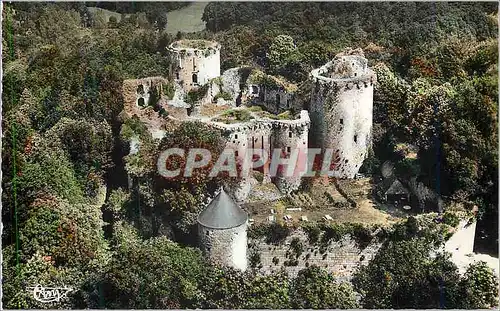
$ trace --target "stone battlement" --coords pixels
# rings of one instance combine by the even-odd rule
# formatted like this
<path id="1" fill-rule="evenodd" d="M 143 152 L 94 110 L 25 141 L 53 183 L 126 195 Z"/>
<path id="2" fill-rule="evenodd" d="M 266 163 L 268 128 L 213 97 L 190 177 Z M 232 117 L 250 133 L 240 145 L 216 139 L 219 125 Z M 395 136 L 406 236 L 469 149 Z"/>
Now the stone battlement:
<path id="1" fill-rule="evenodd" d="M 299 119 L 291 120 L 282 120 L 260 119 L 253 119 L 249 121 L 240 123 L 232 124 L 226 124 L 221 122 L 209 121 L 207 123 L 219 129 L 227 131 L 234 132 L 254 131 L 260 129 L 292 129 L 308 127 L 310 126 L 310 120 L 308 112 L 305 110 L 301 110 Z"/>
<path id="2" fill-rule="evenodd" d="M 360 88 L 364 86 L 372 85 L 376 80 L 376 76 L 374 71 L 368 68 L 366 59 L 362 52 L 350 53 L 346 52 L 337 54 L 334 59 L 328 62 L 324 65 L 311 71 L 310 78 L 314 83 L 327 84 L 331 85 L 335 84 L 342 87 L 350 84 Z M 358 50 L 352 50 L 356 52 Z"/>
<path id="3" fill-rule="evenodd" d="M 174 42 L 167 47 L 167 50 L 172 53 L 179 54 L 183 54 L 187 56 L 208 56 L 215 53 L 215 52 L 220 51 L 221 47 L 217 42 L 204 40 L 180 40 Z"/>

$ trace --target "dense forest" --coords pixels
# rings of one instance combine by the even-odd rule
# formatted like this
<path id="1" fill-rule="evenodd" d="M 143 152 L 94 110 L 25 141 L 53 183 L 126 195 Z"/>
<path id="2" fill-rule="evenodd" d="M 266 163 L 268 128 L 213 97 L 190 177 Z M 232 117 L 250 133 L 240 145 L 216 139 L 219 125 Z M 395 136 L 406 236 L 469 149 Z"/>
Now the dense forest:
<path id="1" fill-rule="evenodd" d="M 222 70 L 239 65 L 253 65 L 298 83 L 304 82 L 310 70 L 323 64 L 346 47 L 362 48 L 378 76 L 374 101 L 373 153 L 363 166 L 366 173 L 377 174 L 381 163 L 389 159 L 396 163 L 396 171 L 413 176 L 446 199 L 479 206 L 478 245 L 498 257 L 498 3 L 486 3 L 346 3 L 264 3 L 209 3 L 203 15 L 207 30 L 197 33 L 179 33 L 175 37 L 164 32 L 167 12 L 183 7 L 187 3 L 4 3 L 3 18 L 2 168 L 3 270 L 3 306 L 7 308 L 445 308 L 486 308 L 496 303 L 497 281 L 483 264 L 472 265 L 462 277 L 448 258 L 428 256 L 435 250 L 412 225 L 411 218 L 397 232 L 406 239 L 391 239 L 372 262 L 356 274 L 352 284 L 339 283 L 322 269 L 313 266 L 301 271 L 297 277 L 290 279 L 281 274 L 262 276 L 250 271 L 244 273 L 207 264 L 198 249 L 188 246 L 201 201 L 218 181 L 203 181 L 190 187 L 167 185 L 160 192 L 149 168 L 133 166 L 124 156 L 129 152 L 122 138 L 127 130 L 141 132 L 142 125 L 136 120 L 123 120 L 120 114 L 123 108 L 122 80 L 152 76 L 169 76 L 166 47 L 177 38 L 211 38 L 221 43 Z M 26 288 L 38 283 L 70 284 L 77 290 L 66 299 L 50 306 L 33 300 Z M 186 125 L 162 140 L 165 145 L 190 137 L 194 143 L 219 142 L 217 134 L 200 126 Z M 395 146 L 404 143 L 418 146 L 418 157 L 412 160 L 403 159 Z M 91 13 L 92 5 L 122 14 L 120 20 Z M 128 190 L 126 170 L 141 180 L 136 191 Z"/>

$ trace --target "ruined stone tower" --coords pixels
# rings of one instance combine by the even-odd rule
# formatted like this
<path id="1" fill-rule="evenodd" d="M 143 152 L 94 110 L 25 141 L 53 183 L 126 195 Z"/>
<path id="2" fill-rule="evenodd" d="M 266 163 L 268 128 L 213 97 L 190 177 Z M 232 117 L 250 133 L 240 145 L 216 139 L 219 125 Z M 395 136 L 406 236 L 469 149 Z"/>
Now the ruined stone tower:
<path id="1" fill-rule="evenodd" d="M 173 61 L 173 68 L 174 79 L 180 83 L 186 92 L 192 89 L 207 84 L 209 80 L 220 76 L 220 45 L 216 42 L 201 40 L 181 40 L 172 43 L 168 48 L 169 54 Z"/>
<path id="2" fill-rule="evenodd" d="M 373 85 L 376 79 L 376 75 L 367 65 L 367 60 L 360 49 L 343 52 L 337 55 L 334 59 L 323 66 L 312 71 L 310 75 L 312 91 L 309 109 L 311 122 L 311 141 L 312 145 L 323 149 L 330 148 L 334 151 L 333 161 L 335 165 L 331 168 L 334 172 L 333 176 L 339 178 L 353 178 L 358 171 L 367 155 L 368 149 L 371 143 L 372 116 L 373 104 Z"/>
<path id="3" fill-rule="evenodd" d="M 223 189 L 203 211 L 198 215 L 198 231 L 200 247 L 209 260 L 217 264 L 229 266 L 245 271 L 247 267 L 247 222 L 248 218 L 247 213 L 242 210 Z"/>

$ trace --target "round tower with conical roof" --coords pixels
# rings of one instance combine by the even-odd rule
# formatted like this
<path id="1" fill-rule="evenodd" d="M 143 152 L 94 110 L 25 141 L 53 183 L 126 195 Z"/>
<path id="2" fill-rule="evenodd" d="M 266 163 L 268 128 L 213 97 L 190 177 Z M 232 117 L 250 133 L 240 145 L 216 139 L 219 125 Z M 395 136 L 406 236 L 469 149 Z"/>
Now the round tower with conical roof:
<path id="1" fill-rule="evenodd" d="M 198 215 L 198 230 L 200 247 L 209 260 L 217 264 L 234 267 L 240 270 L 245 271 L 247 267 L 247 226 L 248 216 L 246 212 L 242 210 L 226 192 L 222 189 L 220 192 L 202 212 Z"/>

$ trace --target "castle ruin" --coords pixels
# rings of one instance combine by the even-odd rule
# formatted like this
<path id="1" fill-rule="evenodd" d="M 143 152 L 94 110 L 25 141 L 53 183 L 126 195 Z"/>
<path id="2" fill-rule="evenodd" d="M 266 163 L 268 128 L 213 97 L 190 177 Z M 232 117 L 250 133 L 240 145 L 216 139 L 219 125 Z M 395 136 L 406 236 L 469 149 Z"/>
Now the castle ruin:
<path id="1" fill-rule="evenodd" d="M 312 91 L 309 109 L 312 127 L 311 128 L 312 146 L 324 149 L 332 148 L 335 152 L 334 178 L 353 178 L 358 171 L 367 155 L 371 142 L 373 99 L 373 85 L 376 80 L 376 75 L 367 65 L 367 61 L 362 51 L 358 49 L 338 54 L 334 59 L 323 66 L 312 71 L 310 75 L 312 86 Z"/>
<path id="2" fill-rule="evenodd" d="M 172 61 L 173 71 L 175 74 L 175 81 L 181 85 L 185 91 L 205 85 L 212 79 L 220 76 L 220 45 L 215 42 L 203 40 L 181 40 L 172 43 L 168 48 L 169 53 Z"/>
<path id="3" fill-rule="evenodd" d="M 137 116 L 144 122 L 155 138 L 161 139 L 168 126 L 186 121 L 201 121 L 225 133 L 227 138 L 227 148 L 234 150 L 237 160 L 243 162 L 248 149 L 260 149 L 266 154 L 267 160 L 259 170 L 263 174 L 265 182 L 272 182 L 285 196 L 300 188 L 303 174 L 307 171 L 307 149 L 311 147 L 334 150 L 334 178 L 354 178 L 366 157 L 371 141 L 373 98 L 373 85 L 376 80 L 375 74 L 367 65 L 367 61 L 361 50 L 350 50 L 339 54 L 330 62 L 311 72 L 308 83 L 311 89 L 303 98 L 298 98 L 298 86 L 281 77 L 270 76 L 255 68 L 247 67 L 231 68 L 220 74 L 220 47 L 219 43 L 203 40 L 180 40 L 171 44 L 168 49 L 172 61 L 171 78 L 153 77 L 124 81 L 123 88 L 125 103 L 124 112 L 128 117 Z M 242 179 L 239 188 L 229 189 L 235 201 L 223 189 L 198 216 L 200 246 L 207 256 L 214 261 L 245 270 L 247 265 L 247 215 L 236 202 L 244 202 L 252 187 L 251 180 L 253 172 L 249 171 Z M 281 149 L 281 158 L 289 158 L 293 150 L 298 150 L 299 157 L 292 176 L 285 176 L 284 171 L 270 172 L 270 164 L 274 149 Z M 140 148 L 140 142 L 134 137 L 134 153 Z M 188 96 L 195 93 L 197 98 L 194 103 Z M 245 114 L 247 118 L 237 119 L 237 114 Z M 307 103 L 307 110 L 303 110 L 303 102 Z"/>

